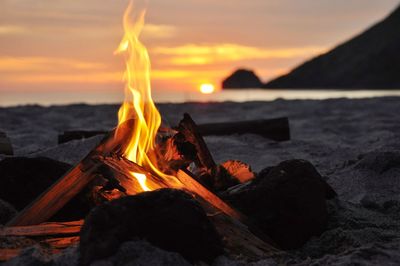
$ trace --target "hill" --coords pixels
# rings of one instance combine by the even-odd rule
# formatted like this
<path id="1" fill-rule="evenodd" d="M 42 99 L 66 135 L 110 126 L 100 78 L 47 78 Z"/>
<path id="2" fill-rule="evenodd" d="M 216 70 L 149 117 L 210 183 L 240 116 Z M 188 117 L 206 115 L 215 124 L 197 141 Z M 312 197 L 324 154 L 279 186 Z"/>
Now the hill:
<path id="1" fill-rule="evenodd" d="M 342 88 L 365 89 L 396 89 L 400 88 L 400 6 L 386 18 L 352 39 L 340 45 L 328 52 L 312 59 L 295 68 L 289 73 L 267 82 L 264 86 L 266 88 Z"/>

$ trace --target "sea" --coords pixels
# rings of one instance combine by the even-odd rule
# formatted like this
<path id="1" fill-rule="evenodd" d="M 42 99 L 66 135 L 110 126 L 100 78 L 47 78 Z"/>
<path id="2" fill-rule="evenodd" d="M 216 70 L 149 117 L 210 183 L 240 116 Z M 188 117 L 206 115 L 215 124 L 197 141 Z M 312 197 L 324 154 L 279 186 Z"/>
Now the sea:
<path id="1" fill-rule="evenodd" d="M 314 99 L 351 98 L 364 98 L 394 96 L 400 96 L 400 90 L 293 90 L 281 89 L 277 90 L 261 89 L 240 89 L 238 90 L 222 90 L 209 94 L 203 94 L 199 92 L 156 90 L 153 91 L 153 98 L 156 103 L 173 103 L 196 102 L 215 102 L 230 101 L 235 102 L 258 101 L 272 101 L 278 99 L 285 99 L 289 100 L 298 99 Z M 0 106 L 4 107 L 22 105 L 41 105 L 45 106 L 56 105 L 81 104 L 118 104 L 122 102 L 123 98 L 123 92 L 119 91 L 87 91 L 83 92 L 73 91 L 57 91 L 47 92 L 37 91 L 33 92 L 5 91 L 0 91 Z"/>

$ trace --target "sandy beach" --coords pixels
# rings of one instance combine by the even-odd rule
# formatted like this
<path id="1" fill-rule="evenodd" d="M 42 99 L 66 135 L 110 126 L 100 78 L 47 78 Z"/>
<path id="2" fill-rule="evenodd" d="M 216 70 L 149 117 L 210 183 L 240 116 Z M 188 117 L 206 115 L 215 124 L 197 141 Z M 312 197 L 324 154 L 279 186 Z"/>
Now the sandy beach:
<path id="1" fill-rule="evenodd" d="M 328 228 L 321 236 L 312 238 L 303 248 L 288 252 L 287 256 L 281 259 L 286 264 L 313 265 L 323 264 L 338 265 L 346 264 L 383 265 L 400 265 L 400 117 L 399 113 L 400 97 L 386 97 L 365 99 L 297 100 L 277 100 L 270 102 L 246 102 L 162 104 L 158 105 L 166 125 L 175 126 L 185 112 L 189 112 L 197 123 L 273 118 L 289 116 L 292 140 L 285 142 L 276 142 L 254 135 L 210 136 L 205 139 L 216 161 L 220 163 L 230 159 L 236 159 L 250 164 L 255 172 L 289 159 L 304 159 L 310 161 L 338 194 L 338 198 L 329 202 L 330 218 Z M 25 106 L 0 108 L 0 131 L 6 132 L 12 142 L 16 155 L 33 157 L 44 156 L 74 165 L 95 146 L 100 137 L 57 145 L 57 135 L 66 130 L 111 130 L 116 124 L 117 105 L 68 105 L 47 107 L 35 106 Z M 186 261 L 179 255 L 160 250 L 145 242 L 127 242 L 113 258 L 105 259 L 101 265 L 111 265 L 131 251 L 139 254 L 135 263 L 165 265 L 174 261 L 176 265 L 186 265 Z M 77 252 L 75 248 L 71 248 L 62 254 L 50 258 L 41 256 L 35 249 L 29 249 L 20 256 L 4 264 L 7 265 L 18 265 L 22 263 L 32 265 L 36 261 L 46 261 L 51 265 L 65 265 L 66 261 L 77 264 Z M 213 265 L 246 265 L 239 261 L 232 261 L 224 257 L 219 257 Z M 283 262 L 272 259 L 262 260 L 252 265 L 275 265 Z"/>

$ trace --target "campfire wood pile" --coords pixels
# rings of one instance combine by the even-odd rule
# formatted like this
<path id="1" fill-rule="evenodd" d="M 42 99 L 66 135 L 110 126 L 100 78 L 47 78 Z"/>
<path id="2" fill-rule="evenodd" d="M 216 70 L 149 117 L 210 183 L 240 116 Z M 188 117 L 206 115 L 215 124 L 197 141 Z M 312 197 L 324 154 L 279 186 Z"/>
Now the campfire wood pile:
<path id="1" fill-rule="evenodd" d="M 132 176 L 131 172 L 145 174 L 147 178 L 146 184 L 153 189 L 170 188 L 186 191 L 199 203 L 206 212 L 210 220 L 223 240 L 224 247 L 226 254 L 252 259 L 257 259 L 281 253 L 271 239 L 263 233 L 244 215 L 220 199 L 215 193 L 253 178 L 253 174 L 248 166 L 236 161 L 229 161 L 222 166 L 215 163 L 195 123 L 189 115 L 185 114 L 183 119 L 170 135 L 163 138 L 158 147 L 156 156 L 161 163 L 160 167 L 164 172 L 173 174 L 182 185 L 169 182 L 156 176 L 137 164 L 124 158 L 121 154 L 124 144 L 122 140 L 134 121 L 128 120 L 121 128 L 126 128 L 118 132 L 120 141 L 109 141 L 117 136 L 116 130 L 110 133 L 77 165 L 44 192 L 0 230 L 0 236 L 27 236 L 50 248 L 51 252 L 57 252 L 61 249 L 79 242 L 79 233 L 82 225 L 82 221 L 62 223 L 45 223 L 59 210 L 83 189 L 91 187 L 91 200 L 98 204 L 126 196 L 133 195 L 143 192 L 138 183 Z M 0 250 L 0 260 L 6 260 L 18 254 L 21 248 Z"/>

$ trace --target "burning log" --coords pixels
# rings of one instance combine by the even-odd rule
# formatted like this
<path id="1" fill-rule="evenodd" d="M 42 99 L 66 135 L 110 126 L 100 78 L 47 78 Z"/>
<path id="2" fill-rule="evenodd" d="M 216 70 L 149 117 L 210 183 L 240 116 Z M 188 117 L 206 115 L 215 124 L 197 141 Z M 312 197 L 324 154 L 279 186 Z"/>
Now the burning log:
<path id="1" fill-rule="evenodd" d="M 186 141 L 192 144 L 195 148 L 194 154 L 184 155 L 190 158 L 194 158 L 193 160 L 197 168 L 193 172 L 195 173 L 194 178 L 209 189 L 213 191 L 220 191 L 232 186 L 239 184 L 241 182 L 235 176 L 231 175 L 227 169 L 220 165 L 217 165 L 214 160 L 202 136 L 199 131 L 199 128 L 190 116 L 189 114 L 185 113 L 183 118 L 176 129 L 178 131 L 177 135 L 181 134 Z"/>
<path id="2" fill-rule="evenodd" d="M 13 149 L 10 140 L 4 132 L 0 132 L 0 154 L 9 155 L 13 155 Z"/>

